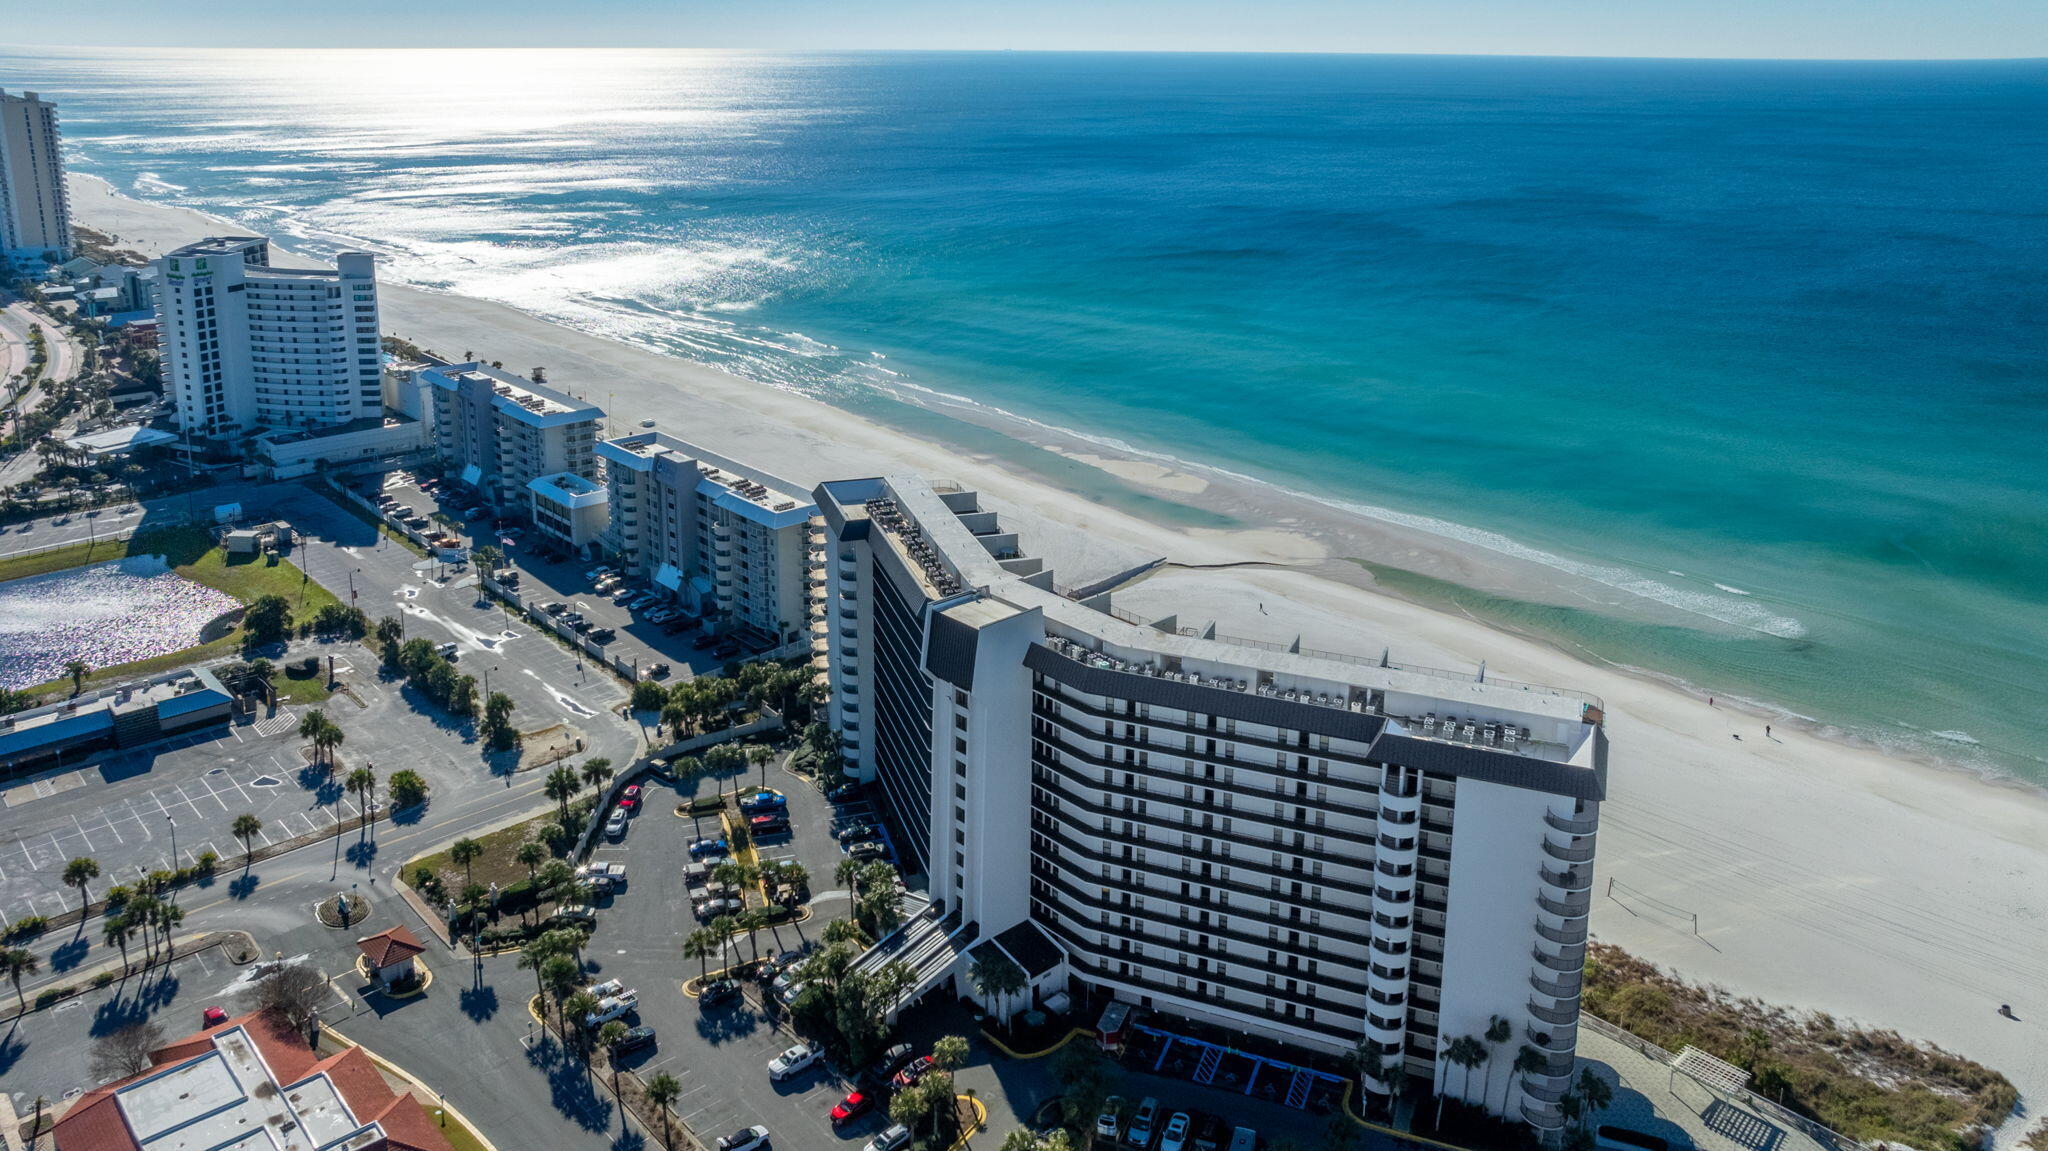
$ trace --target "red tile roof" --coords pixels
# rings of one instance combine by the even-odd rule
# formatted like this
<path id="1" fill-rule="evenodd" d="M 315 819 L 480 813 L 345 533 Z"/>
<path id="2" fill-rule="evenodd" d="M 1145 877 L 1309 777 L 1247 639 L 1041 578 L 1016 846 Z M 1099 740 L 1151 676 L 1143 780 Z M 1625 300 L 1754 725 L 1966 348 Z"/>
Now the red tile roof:
<path id="1" fill-rule="evenodd" d="M 141 1151 L 120 1109 L 115 1093 L 123 1086 L 213 1050 L 213 1036 L 240 1025 L 251 1035 L 281 1089 L 317 1074 L 326 1073 L 359 1123 L 380 1123 L 387 1138 L 364 1151 L 453 1151 L 449 1144 L 419 1103 L 408 1094 L 393 1091 L 372 1059 L 361 1048 L 351 1047 L 322 1059 L 280 1015 L 260 1012 L 245 1014 L 152 1051 L 150 1070 L 88 1091 L 65 1113 L 52 1130 L 56 1151 Z"/>
<path id="2" fill-rule="evenodd" d="M 407 928 L 401 925 L 380 933 L 358 940 L 357 945 L 373 966 L 379 969 L 424 952 L 426 947 Z"/>

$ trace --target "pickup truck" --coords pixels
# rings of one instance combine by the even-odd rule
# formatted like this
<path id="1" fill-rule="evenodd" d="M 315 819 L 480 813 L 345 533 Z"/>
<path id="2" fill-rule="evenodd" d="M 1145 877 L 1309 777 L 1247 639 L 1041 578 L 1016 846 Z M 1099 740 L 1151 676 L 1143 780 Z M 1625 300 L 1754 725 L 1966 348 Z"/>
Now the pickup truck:
<path id="1" fill-rule="evenodd" d="M 576 877 L 579 882 L 587 883 L 597 892 L 607 892 L 625 888 L 627 881 L 626 865 L 618 862 L 597 862 L 577 868 Z"/>

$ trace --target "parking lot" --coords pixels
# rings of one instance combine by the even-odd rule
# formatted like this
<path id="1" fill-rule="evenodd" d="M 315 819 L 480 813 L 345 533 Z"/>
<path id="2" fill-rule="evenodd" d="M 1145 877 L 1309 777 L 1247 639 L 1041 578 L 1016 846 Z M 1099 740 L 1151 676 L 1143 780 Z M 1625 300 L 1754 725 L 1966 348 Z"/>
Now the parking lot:
<path id="1" fill-rule="evenodd" d="M 472 498 L 457 496 L 447 485 L 403 472 L 390 473 L 351 478 L 358 490 L 377 489 L 394 501 L 397 508 L 408 509 L 429 520 L 424 530 L 448 532 L 460 538 L 466 548 L 488 543 L 503 552 L 519 578 L 518 592 L 525 601 L 537 605 L 558 602 L 589 620 L 588 634 L 609 628 L 613 637 L 603 646 L 607 654 L 637 669 L 669 664 L 671 681 L 717 668 L 723 661 L 690 642 L 696 633 L 672 620 L 668 627 L 644 618 L 657 604 L 650 603 L 637 612 L 619 605 L 614 598 L 617 589 L 598 590 L 590 573 L 598 562 L 557 555 L 529 528 L 496 526 L 499 518 L 494 512 L 466 519 L 464 513 L 481 505 Z M 436 511 L 447 517 L 448 524 L 431 520 Z M 435 485 L 432 491 L 422 488 L 422 482 Z"/>

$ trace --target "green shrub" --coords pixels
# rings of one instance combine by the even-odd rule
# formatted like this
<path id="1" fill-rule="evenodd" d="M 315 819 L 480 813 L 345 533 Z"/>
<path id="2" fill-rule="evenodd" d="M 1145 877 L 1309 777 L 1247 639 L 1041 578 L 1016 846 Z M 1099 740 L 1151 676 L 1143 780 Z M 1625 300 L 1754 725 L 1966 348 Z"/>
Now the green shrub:
<path id="1" fill-rule="evenodd" d="M 116 975 L 110 971 L 100 971 L 93 976 L 91 982 L 94 988 L 104 988 L 115 981 Z"/>
<path id="2" fill-rule="evenodd" d="M 75 993 L 75 989 L 69 988 L 46 988 L 35 997 L 34 1004 L 37 1009 L 42 1009 L 69 997 Z"/>
<path id="3" fill-rule="evenodd" d="M 196 874 L 203 876 L 211 876 L 217 868 L 219 860 L 217 853 L 211 850 L 207 850 L 199 855 L 193 868 Z"/>
<path id="4" fill-rule="evenodd" d="M 0 937 L 9 942 L 24 940 L 40 934 L 47 929 L 48 922 L 46 917 L 39 915 L 28 915 L 12 921 Z"/>
<path id="5" fill-rule="evenodd" d="M 404 769 L 393 773 L 387 783 L 387 789 L 394 807 L 400 809 L 414 806 L 424 801 L 429 789 L 427 782 L 417 772 L 410 769 Z"/>

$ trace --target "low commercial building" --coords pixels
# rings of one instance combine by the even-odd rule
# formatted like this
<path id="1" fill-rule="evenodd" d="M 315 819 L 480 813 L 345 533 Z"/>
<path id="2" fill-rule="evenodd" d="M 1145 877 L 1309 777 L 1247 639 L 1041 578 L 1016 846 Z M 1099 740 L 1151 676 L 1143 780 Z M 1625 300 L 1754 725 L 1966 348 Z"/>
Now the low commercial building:
<path id="1" fill-rule="evenodd" d="M 1578 692 L 1275 643 L 1243 641 L 1117 610 L 1106 596 L 1070 599 L 972 491 L 939 491 L 912 476 L 828 482 L 815 490 L 826 526 L 827 608 L 823 632 L 846 771 L 872 785 L 908 872 L 922 872 L 933 904 L 909 929 L 926 935 L 888 953 L 921 955 L 918 993 L 960 973 L 978 940 L 993 939 L 1024 968 L 1083 1003 L 1110 999 L 1335 1057 L 1363 1052 L 1362 1087 L 1383 1097 L 1408 1075 L 1456 1091 L 1450 1043 L 1509 1024 L 1514 1048 L 1537 1053 L 1485 1107 L 1554 1135 L 1573 1068 L 1600 804 L 1606 792 L 1608 746 L 1600 701 Z"/>
<path id="2" fill-rule="evenodd" d="M 234 697 L 211 671 L 200 668 L 175 672 L 53 704 L 0 717 L 0 774 L 14 775 L 51 762 L 112 747 L 133 747 L 230 719 Z"/>
<path id="3" fill-rule="evenodd" d="M 542 537 L 581 556 L 588 556 L 600 543 L 610 521 L 606 487 L 594 481 L 570 472 L 559 472 L 534 479 L 528 486 L 532 524 Z"/>
<path id="4" fill-rule="evenodd" d="M 604 416 L 603 410 L 559 390 L 478 362 L 421 368 L 416 374 L 432 414 L 427 420 L 431 443 L 455 478 L 480 490 L 504 512 L 515 513 L 529 508 L 528 485 L 542 476 L 565 472 L 594 481 L 598 475 L 594 449 Z"/>
<path id="5" fill-rule="evenodd" d="M 809 564 L 816 505 L 799 485 L 661 432 L 646 432 L 604 441 L 597 450 L 606 467 L 612 518 L 604 546 L 628 572 L 673 592 L 689 608 L 734 630 L 745 630 L 780 643 L 801 641 L 806 626 Z"/>
<path id="6" fill-rule="evenodd" d="M 268 479 L 288 479 L 311 474 L 326 467 L 375 459 L 408 456 L 422 451 L 426 447 L 425 428 L 419 420 L 387 409 L 382 414 L 362 417 L 344 424 L 305 430 L 281 430 L 260 434 L 253 440 L 256 454 Z"/>
<path id="7" fill-rule="evenodd" d="M 149 1070 L 84 1093 L 56 1124 L 51 1134 L 57 1151 L 141 1151 L 158 1148 L 299 1151 L 453 1151 L 422 1105 L 408 1093 L 394 1090 L 369 1055 L 357 1046 L 323 1057 L 276 1014 L 254 1013 L 230 1020 L 151 1052 Z"/>
<path id="8" fill-rule="evenodd" d="M 401 925 L 358 940 L 357 945 L 372 979 L 386 990 L 409 986 L 420 976 L 416 958 L 425 952 L 425 947 L 413 932 Z"/>

